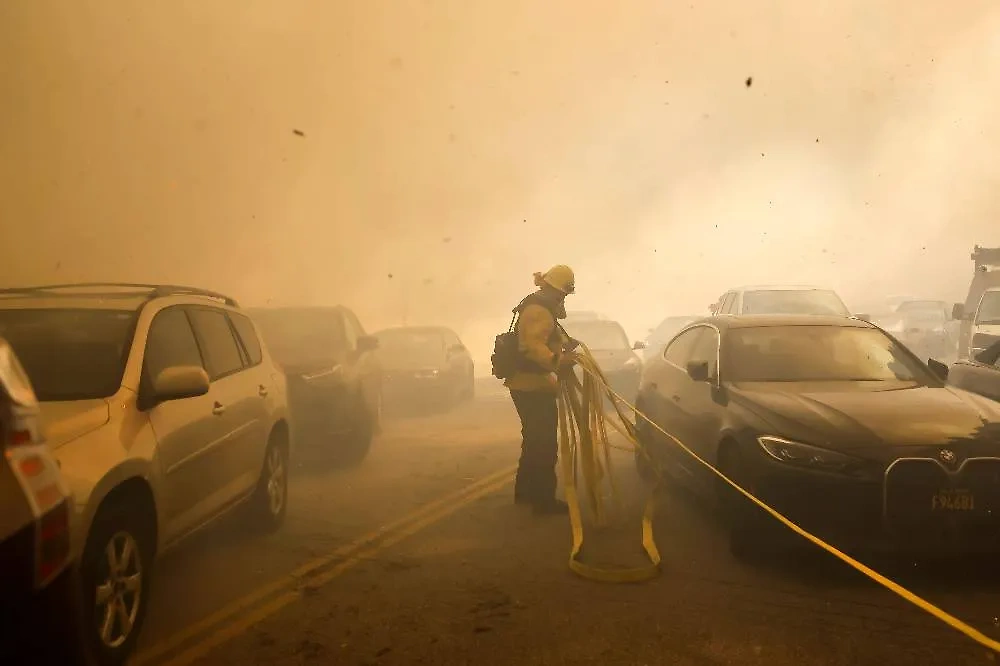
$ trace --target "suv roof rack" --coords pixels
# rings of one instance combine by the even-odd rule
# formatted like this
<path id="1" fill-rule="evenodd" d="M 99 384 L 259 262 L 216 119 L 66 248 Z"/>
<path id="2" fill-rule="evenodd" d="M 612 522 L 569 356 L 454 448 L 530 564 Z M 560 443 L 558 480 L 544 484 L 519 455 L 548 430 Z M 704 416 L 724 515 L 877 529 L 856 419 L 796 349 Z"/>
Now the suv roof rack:
<path id="1" fill-rule="evenodd" d="M 212 291 L 195 287 L 174 285 L 136 283 L 92 282 L 90 283 L 74 283 L 42 285 L 0 289 L 0 295 L 35 294 L 41 294 L 68 289 L 119 288 L 140 290 L 148 294 L 149 299 L 154 298 L 173 295 L 188 295 L 201 296 L 220 300 L 230 306 L 237 307 L 238 303 L 231 297 Z"/>

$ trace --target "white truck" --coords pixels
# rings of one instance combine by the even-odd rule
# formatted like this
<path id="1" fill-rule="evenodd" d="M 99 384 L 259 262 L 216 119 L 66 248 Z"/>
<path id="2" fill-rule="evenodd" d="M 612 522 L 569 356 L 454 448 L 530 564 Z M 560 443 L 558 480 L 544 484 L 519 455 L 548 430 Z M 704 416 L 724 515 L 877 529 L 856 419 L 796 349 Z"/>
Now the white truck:
<path id="1" fill-rule="evenodd" d="M 976 245 L 971 255 L 975 268 L 974 276 L 964 303 L 956 303 L 953 307 L 953 318 L 960 321 L 959 344 L 958 355 L 960 359 L 968 359 L 989 346 L 994 341 L 1000 337 L 1000 247 L 988 248 Z"/>

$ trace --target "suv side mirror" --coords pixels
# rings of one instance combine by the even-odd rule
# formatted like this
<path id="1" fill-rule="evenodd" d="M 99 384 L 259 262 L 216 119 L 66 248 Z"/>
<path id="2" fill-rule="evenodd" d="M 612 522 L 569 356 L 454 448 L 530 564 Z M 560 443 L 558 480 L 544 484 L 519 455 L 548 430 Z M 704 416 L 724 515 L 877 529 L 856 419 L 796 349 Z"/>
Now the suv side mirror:
<path id="1" fill-rule="evenodd" d="M 361 352 L 373 351 L 379 348 L 378 338 L 370 335 L 365 335 L 363 336 L 359 336 L 357 340 L 357 350 Z"/>
<path id="2" fill-rule="evenodd" d="M 637 351 L 639 350 L 643 350 L 647 348 L 647 346 L 646 342 L 639 340 L 641 341 L 637 341 L 633 344 L 632 349 Z"/>
<path id="3" fill-rule="evenodd" d="M 964 319 L 965 315 L 964 308 L 964 304 L 960 303 L 954 303 L 952 310 L 952 319 L 960 321 Z"/>
<path id="4" fill-rule="evenodd" d="M 709 380 L 709 363 L 706 361 L 691 361 L 687 363 L 686 369 L 688 376 L 693 380 L 699 382 L 704 382 Z"/>
<path id="5" fill-rule="evenodd" d="M 201 396 L 208 393 L 210 384 L 209 377 L 203 368 L 196 366 L 176 366 L 167 368 L 160 372 L 153 382 L 151 399 L 156 403 Z"/>

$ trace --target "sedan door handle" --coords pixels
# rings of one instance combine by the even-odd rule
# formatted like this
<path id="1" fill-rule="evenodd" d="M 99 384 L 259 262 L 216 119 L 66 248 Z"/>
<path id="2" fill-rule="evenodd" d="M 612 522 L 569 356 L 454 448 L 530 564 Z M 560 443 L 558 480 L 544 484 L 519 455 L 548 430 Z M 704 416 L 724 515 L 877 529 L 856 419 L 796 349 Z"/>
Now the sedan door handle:
<path id="1" fill-rule="evenodd" d="M 264 385 L 259 385 L 258 392 L 259 396 L 262 397 L 266 397 L 268 394 L 268 388 Z"/>
<path id="2" fill-rule="evenodd" d="M 675 402 L 679 402 L 680 400 L 680 396 L 678 395 L 673 395 L 672 398 Z"/>
<path id="3" fill-rule="evenodd" d="M 218 402 L 215 402 L 212 411 L 213 415 L 222 415 L 225 411 L 225 406 Z"/>

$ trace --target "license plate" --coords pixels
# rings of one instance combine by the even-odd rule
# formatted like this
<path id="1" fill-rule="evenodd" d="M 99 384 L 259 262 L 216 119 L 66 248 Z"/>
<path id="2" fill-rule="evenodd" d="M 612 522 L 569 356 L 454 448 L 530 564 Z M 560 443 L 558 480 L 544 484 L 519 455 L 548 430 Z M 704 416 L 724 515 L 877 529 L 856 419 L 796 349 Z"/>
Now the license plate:
<path id="1" fill-rule="evenodd" d="M 931 496 L 931 507 L 932 511 L 950 512 L 953 511 L 975 511 L 975 501 L 974 496 L 969 490 L 961 489 L 945 489 Z"/>

